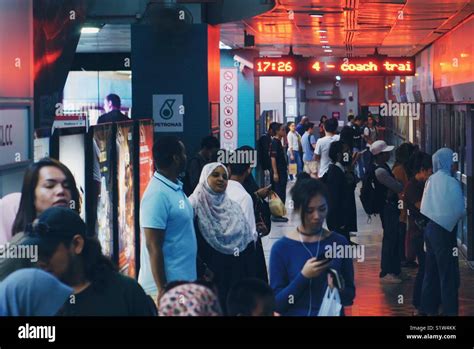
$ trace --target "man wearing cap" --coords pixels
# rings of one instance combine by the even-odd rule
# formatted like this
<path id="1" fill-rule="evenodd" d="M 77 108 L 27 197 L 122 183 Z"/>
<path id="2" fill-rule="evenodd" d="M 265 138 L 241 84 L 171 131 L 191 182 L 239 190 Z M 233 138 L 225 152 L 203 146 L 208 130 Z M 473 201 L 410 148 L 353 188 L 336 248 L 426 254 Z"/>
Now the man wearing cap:
<path id="1" fill-rule="evenodd" d="M 100 243 L 97 239 L 86 236 L 86 225 L 75 211 L 60 207 L 52 207 L 45 211 L 27 228 L 25 245 L 37 245 L 39 253 L 38 266 L 56 276 L 60 281 L 73 288 L 74 293 L 58 315 L 71 316 L 152 316 L 156 314 L 153 302 L 135 280 L 117 272 L 115 267 L 109 259 L 102 254 Z"/>
<path id="2" fill-rule="evenodd" d="M 389 146 L 383 141 L 379 140 L 372 143 L 370 147 L 370 151 L 374 157 L 374 165 L 373 169 L 375 176 L 374 180 L 377 202 L 380 203 L 380 213 L 383 230 L 383 234 L 380 277 L 383 283 L 398 283 L 402 282 L 401 276 L 400 257 L 398 249 L 398 241 L 399 237 L 398 228 L 398 224 L 400 212 L 398 208 L 398 198 L 397 194 L 403 190 L 403 185 L 395 179 L 387 163 L 390 158 L 390 153 L 394 148 L 394 146 Z"/>

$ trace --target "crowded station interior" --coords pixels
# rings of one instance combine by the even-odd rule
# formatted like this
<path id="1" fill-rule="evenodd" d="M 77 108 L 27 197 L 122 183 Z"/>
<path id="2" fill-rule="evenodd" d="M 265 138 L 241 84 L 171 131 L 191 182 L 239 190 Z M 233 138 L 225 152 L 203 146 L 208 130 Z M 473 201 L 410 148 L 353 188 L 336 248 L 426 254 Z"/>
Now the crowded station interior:
<path id="1" fill-rule="evenodd" d="M 474 219 L 473 215 L 474 51 L 474 1 L 463 0 L 0 0 L 0 316 L 101 317 L 237 316 L 308 317 L 474 316 Z"/>

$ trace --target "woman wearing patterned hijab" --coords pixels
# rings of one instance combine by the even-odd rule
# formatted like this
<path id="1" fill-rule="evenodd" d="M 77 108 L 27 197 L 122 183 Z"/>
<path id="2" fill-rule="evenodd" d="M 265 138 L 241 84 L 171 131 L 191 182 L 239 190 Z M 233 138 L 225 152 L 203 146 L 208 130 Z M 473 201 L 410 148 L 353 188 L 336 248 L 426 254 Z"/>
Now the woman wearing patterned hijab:
<path id="1" fill-rule="evenodd" d="M 224 165 L 220 163 L 212 163 L 205 166 L 202 171 L 199 183 L 190 198 L 195 212 L 195 225 L 198 243 L 198 277 L 206 276 L 214 282 L 217 287 L 219 299 L 224 310 L 227 292 L 233 284 L 245 278 L 255 276 L 255 247 L 253 234 L 239 204 L 231 200 L 226 193 L 229 175 Z"/>
<path id="2" fill-rule="evenodd" d="M 159 301 L 158 316 L 219 316 L 223 315 L 221 309 L 217 296 L 207 287 L 193 283 L 186 283 L 172 288 L 163 294 Z"/>

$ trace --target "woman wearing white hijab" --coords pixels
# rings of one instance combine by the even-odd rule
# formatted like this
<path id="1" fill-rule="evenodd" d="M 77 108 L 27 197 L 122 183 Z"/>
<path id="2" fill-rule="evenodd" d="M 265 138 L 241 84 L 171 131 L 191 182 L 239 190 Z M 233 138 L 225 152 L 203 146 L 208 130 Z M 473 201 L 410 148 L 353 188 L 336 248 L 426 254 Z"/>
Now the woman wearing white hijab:
<path id="1" fill-rule="evenodd" d="M 443 315 L 449 315 L 454 316 L 458 315 L 458 302 L 459 270 L 457 253 L 454 252 L 457 245 L 455 226 L 465 213 L 464 200 L 460 183 L 452 177 L 453 151 L 448 148 L 442 148 L 433 155 L 433 174 L 426 183 L 421 204 L 420 212 L 431 220 L 425 228 L 426 259 L 425 264 L 425 275 L 423 281 L 421 305 L 422 312 L 429 315 L 437 315 L 439 306 L 441 303 Z"/>
<path id="2" fill-rule="evenodd" d="M 255 276 L 255 253 L 254 236 L 239 204 L 231 200 L 226 193 L 229 175 L 225 166 L 221 163 L 209 163 L 203 168 L 198 185 L 189 199 L 195 211 L 195 225 L 198 243 L 198 272 L 199 276 L 212 274 L 212 281 L 216 284 L 222 306 L 224 307 L 228 291 L 233 284 L 242 279 Z"/>

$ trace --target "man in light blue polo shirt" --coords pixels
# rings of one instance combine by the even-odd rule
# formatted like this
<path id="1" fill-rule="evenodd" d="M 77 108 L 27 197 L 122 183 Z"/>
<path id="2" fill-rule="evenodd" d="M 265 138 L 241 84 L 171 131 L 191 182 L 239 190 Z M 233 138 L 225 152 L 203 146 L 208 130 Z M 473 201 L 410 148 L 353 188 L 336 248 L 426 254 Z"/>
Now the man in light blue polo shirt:
<path id="1" fill-rule="evenodd" d="M 193 281 L 197 279 L 196 265 L 197 251 L 197 244 L 193 221 L 193 209 L 183 190 L 183 184 L 177 179 L 179 174 L 185 169 L 186 158 L 184 145 L 177 137 L 165 136 L 158 139 L 155 143 L 153 149 L 156 171 L 145 191 L 140 208 L 141 244 L 141 264 L 138 281 L 146 292 L 156 300 L 158 295 L 162 292 L 166 284 L 173 281 Z"/>

